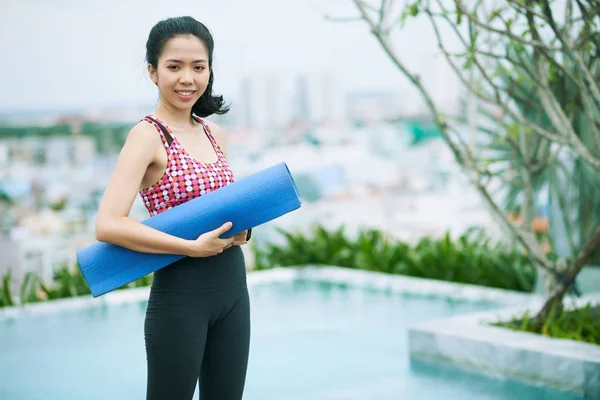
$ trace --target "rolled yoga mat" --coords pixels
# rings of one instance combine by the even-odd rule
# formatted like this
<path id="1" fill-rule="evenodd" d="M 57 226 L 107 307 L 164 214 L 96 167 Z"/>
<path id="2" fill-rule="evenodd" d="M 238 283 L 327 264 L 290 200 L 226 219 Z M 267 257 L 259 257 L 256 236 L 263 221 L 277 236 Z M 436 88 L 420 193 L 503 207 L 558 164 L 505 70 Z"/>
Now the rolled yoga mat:
<path id="1" fill-rule="evenodd" d="M 244 230 L 255 227 L 299 208 L 301 204 L 295 184 L 286 164 L 282 162 L 273 166 L 239 180 L 142 221 L 141 223 L 166 233 L 189 240 L 197 239 L 201 234 L 216 229 L 229 220 L 233 223 L 232 228 L 220 237 L 230 237 Z M 154 254 L 138 252 L 105 242 L 98 242 L 78 250 L 77 255 L 78 264 L 93 296 L 97 297 L 164 267 L 184 257 L 183 255 L 165 254 Z"/>

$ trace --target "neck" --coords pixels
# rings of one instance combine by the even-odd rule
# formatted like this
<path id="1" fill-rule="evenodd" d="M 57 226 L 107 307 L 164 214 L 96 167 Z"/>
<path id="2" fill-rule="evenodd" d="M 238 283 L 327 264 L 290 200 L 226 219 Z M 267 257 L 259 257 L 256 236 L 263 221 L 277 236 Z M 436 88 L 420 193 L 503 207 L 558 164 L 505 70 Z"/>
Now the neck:
<path id="1" fill-rule="evenodd" d="M 187 109 L 182 110 L 180 109 L 176 109 L 168 105 L 161 102 L 154 112 L 154 115 L 166 123 L 170 126 L 177 127 L 184 127 L 193 126 L 195 121 L 191 116 L 191 110 Z"/>

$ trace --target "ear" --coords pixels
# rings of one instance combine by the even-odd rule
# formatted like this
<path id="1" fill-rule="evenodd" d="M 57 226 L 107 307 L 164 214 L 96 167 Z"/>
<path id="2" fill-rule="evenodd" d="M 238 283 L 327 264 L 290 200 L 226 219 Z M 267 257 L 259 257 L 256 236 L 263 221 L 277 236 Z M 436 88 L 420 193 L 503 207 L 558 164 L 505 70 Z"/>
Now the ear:
<path id="1" fill-rule="evenodd" d="M 156 85 L 158 81 L 157 72 L 155 68 L 150 64 L 148 64 L 148 70 L 149 76 L 153 83 Z"/>

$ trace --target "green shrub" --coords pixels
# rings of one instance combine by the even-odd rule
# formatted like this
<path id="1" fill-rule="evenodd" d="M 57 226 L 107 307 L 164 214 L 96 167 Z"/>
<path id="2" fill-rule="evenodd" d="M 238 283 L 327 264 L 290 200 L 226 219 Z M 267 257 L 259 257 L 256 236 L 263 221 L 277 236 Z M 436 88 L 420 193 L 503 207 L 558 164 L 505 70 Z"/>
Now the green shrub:
<path id="1" fill-rule="evenodd" d="M 373 229 L 361 230 L 355 239 L 351 240 L 345 235 L 343 226 L 333 231 L 328 231 L 321 226 L 314 226 L 308 235 L 277 230 L 285 239 L 285 245 L 268 244 L 262 248 L 255 248 L 255 268 L 259 270 L 279 266 L 293 266 L 311 264 L 330 265 L 418 277 L 486 286 L 527 292 L 531 292 L 534 288 L 536 276 L 536 269 L 526 255 L 517 250 L 498 243 L 493 243 L 481 230 L 474 228 L 452 241 L 449 232 L 441 238 L 423 238 L 414 245 L 389 238 L 381 232 Z"/>
<path id="2" fill-rule="evenodd" d="M 53 280 L 50 284 L 46 283 L 36 274 L 32 272 L 26 273 L 20 287 L 19 296 L 19 304 L 33 303 L 48 300 L 80 296 L 89 295 L 91 292 L 79 268 L 75 267 L 71 269 L 65 266 L 57 269 L 54 273 Z M 14 306 L 14 299 L 10 292 L 9 284 L 11 280 L 11 274 L 10 270 L 2 277 L 2 285 L 0 295 L 0 307 Z M 150 274 L 121 287 L 117 290 L 138 287 L 150 286 L 154 275 Z"/>
<path id="3" fill-rule="evenodd" d="M 492 325 L 525 332 L 538 333 L 547 336 L 567 339 L 585 342 L 593 344 L 600 345 L 600 306 L 589 303 L 585 307 L 576 309 L 569 310 L 556 306 L 552 309 L 539 332 L 534 329 L 532 321 L 533 319 L 527 310 L 523 315 L 514 318 L 510 321 L 500 321 Z"/>
<path id="4" fill-rule="evenodd" d="M 11 274 L 11 270 L 9 269 L 6 274 L 2 278 L 2 285 L 0 288 L 0 307 L 6 307 L 14 305 L 10 289 Z"/>

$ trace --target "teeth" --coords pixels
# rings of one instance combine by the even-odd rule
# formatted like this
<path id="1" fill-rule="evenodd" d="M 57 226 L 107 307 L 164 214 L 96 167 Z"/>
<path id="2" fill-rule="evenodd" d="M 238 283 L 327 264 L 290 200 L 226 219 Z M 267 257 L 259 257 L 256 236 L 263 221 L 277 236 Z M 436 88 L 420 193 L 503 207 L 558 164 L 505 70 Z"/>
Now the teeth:
<path id="1" fill-rule="evenodd" d="M 187 96 L 194 94 L 192 93 L 194 92 L 188 92 L 178 91 L 176 92 L 182 95 Z"/>

